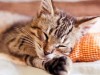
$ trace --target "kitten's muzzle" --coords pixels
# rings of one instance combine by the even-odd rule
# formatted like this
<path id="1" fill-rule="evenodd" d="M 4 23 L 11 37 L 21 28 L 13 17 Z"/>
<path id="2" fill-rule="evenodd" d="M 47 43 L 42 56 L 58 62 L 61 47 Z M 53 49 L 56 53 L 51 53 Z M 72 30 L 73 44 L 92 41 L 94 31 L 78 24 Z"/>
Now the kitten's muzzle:
<path id="1" fill-rule="evenodd" d="M 52 51 L 50 50 L 46 51 L 43 53 L 46 55 L 52 54 L 54 51 L 53 49 Z"/>

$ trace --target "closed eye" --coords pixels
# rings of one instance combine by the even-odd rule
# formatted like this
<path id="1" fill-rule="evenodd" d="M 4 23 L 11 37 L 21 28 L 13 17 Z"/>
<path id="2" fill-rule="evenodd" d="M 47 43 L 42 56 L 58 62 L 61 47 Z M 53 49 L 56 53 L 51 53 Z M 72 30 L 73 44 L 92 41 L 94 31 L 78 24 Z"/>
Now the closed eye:
<path id="1" fill-rule="evenodd" d="M 48 37 L 46 33 L 44 33 L 45 37 L 46 37 L 46 41 L 48 41 Z"/>
<path id="2" fill-rule="evenodd" d="M 55 48 L 65 47 L 67 46 L 61 45 L 59 45 Z"/>

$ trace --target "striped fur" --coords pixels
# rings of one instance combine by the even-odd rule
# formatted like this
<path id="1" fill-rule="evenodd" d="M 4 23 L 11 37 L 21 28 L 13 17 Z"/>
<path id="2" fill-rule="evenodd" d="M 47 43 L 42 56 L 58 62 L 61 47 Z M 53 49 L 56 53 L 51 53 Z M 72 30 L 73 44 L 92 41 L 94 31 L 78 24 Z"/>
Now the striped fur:
<path id="1" fill-rule="evenodd" d="M 63 53 L 70 53 L 70 52 L 74 46 L 75 42 L 79 39 L 87 25 L 82 26 L 83 23 L 91 20 L 97 17 L 93 17 L 82 19 L 80 20 L 65 13 L 61 11 L 58 11 L 53 5 L 53 4 L 52 0 L 42 0 L 41 4 L 41 8 L 39 14 L 38 12 L 38 16 L 34 18 L 34 19 L 29 22 L 25 24 L 21 23 L 18 23 L 14 25 L 5 31 L 0 35 L 0 46 L 1 50 L 0 52 L 3 52 L 16 57 L 23 61 L 24 62 L 28 63 L 26 64 L 28 65 L 42 69 L 46 70 L 47 71 L 52 74 L 57 75 L 68 75 L 71 63 L 70 59 L 67 57 L 63 55 L 63 56 L 58 54 L 54 54 L 55 51 L 59 51 Z"/>

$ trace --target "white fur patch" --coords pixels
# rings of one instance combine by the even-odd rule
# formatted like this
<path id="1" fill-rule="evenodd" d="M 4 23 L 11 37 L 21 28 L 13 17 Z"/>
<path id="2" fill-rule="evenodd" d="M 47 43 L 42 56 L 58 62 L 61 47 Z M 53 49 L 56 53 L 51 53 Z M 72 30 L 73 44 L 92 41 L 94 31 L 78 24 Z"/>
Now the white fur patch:
<path id="1" fill-rule="evenodd" d="M 45 57 L 49 59 L 53 59 L 55 56 L 55 54 L 51 53 L 53 54 L 49 54 Z"/>

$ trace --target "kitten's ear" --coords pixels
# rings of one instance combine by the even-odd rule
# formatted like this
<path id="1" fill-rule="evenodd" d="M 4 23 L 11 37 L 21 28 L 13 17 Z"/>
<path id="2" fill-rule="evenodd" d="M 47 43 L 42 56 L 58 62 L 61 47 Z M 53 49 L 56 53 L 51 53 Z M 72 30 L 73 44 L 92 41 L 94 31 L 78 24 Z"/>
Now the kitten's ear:
<path id="1" fill-rule="evenodd" d="M 43 14 L 47 14 L 54 15 L 55 13 L 54 6 L 52 0 L 42 0 L 40 8 L 38 15 L 39 16 L 41 16 Z"/>
<path id="2" fill-rule="evenodd" d="M 89 28 L 96 22 L 96 18 L 100 17 L 98 16 L 92 16 L 90 17 L 78 17 L 76 18 L 75 27 L 78 27 L 76 28 L 80 27 L 85 28 L 83 29 L 88 28 Z"/>
<path id="3" fill-rule="evenodd" d="M 79 32 L 80 30 L 83 35 L 87 33 L 90 28 L 92 28 L 92 26 L 94 26 L 97 22 L 99 18 L 100 20 L 100 17 L 98 16 L 94 16 L 96 17 L 87 17 L 81 18 L 83 17 L 77 18 L 75 27 L 76 27 Z"/>

